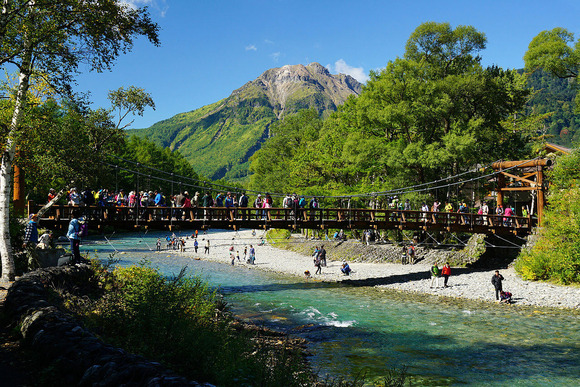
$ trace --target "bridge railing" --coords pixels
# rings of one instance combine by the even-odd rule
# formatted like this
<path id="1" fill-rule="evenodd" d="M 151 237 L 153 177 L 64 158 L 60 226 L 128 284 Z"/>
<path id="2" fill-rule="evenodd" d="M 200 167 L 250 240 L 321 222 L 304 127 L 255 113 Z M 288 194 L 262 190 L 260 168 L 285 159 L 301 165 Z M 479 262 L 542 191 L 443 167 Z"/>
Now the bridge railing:
<path id="1" fill-rule="evenodd" d="M 481 215 L 472 213 L 409 211 L 390 209 L 356 209 L 334 208 L 297 209 L 281 208 L 241 208 L 209 207 L 187 208 L 165 207 L 85 206 L 54 205 L 46 212 L 41 220 L 61 222 L 72 218 L 72 213 L 76 209 L 89 220 L 99 223 L 140 223 L 163 222 L 167 223 L 184 222 L 193 222 L 204 225 L 218 224 L 223 225 L 228 223 L 265 224 L 270 227 L 295 225 L 299 227 L 370 228 L 433 228 L 494 230 L 499 229 L 531 229 L 535 222 L 531 217 L 492 215 Z M 41 206 L 29 202 L 29 213 L 37 212 Z"/>

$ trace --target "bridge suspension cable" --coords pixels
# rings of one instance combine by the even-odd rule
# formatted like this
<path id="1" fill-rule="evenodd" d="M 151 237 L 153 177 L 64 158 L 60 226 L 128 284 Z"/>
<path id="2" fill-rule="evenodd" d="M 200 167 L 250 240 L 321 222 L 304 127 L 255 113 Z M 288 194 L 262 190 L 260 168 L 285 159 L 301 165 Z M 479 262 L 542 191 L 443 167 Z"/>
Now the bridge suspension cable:
<path id="1" fill-rule="evenodd" d="M 402 195 L 412 193 L 422 192 L 447 188 L 484 179 L 500 174 L 502 171 L 496 171 L 469 179 L 458 181 L 436 186 L 431 185 L 452 180 L 480 170 L 484 170 L 502 160 L 498 160 L 481 167 L 476 167 L 464 172 L 451 176 L 429 182 L 414 185 L 390 190 L 357 194 L 335 195 L 315 195 L 321 199 L 345 199 L 386 196 Z M 264 194 L 264 191 L 245 189 L 238 187 L 219 184 L 209 181 L 175 174 L 131 160 L 115 155 L 110 155 L 120 160 L 158 172 L 165 175 L 170 175 L 171 179 L 155 176 L 116 165 L 105 162 L 102 163 L 113 167 L 118 168 L 137 175 L 145 176 L 169 183 L 178 182 L 180 186 L 183 185 L 203 190 L 210 189 L 216 190 L 216 188 L 237 192 L 244 191 L 242 192 L 257 194 Z M 503 172 L 520 167 L 531 160 L 525 160 L 518 164 L 509 167 L 502 170 Z M 275 192 L 268 192 L 271 196 L 280 197 L 286 196 L 286 194 Z M 187 180 L 203 184 L 199 185 L 190 183 L 183 183 L 181 179 Z M 533 161 L 541 158 L 536 157 Z"/>

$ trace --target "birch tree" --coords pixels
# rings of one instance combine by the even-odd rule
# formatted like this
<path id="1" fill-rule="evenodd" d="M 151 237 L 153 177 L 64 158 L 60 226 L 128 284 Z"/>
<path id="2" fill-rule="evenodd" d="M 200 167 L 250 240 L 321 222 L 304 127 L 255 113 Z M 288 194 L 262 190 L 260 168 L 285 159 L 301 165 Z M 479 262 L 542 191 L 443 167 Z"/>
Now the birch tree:
<path id="1" fill-rule="evenodd" d="M 155 45 L 159 45 L 158 34 L 158 26 L 151 20 L 147 8 L 132 8 L 115 0 L 3 0 L 0 16 L 0 64 L 7 66 L 14 65 L 19 73 L 19 78 L 11 120 L 7 135 L 2 140 L 2 154 L 0 168 L 0 255 L 2 259 L 2 280 L 13 280 L 15 275 L 12 247 L 10 243 L 9 217 L 12 177 L 12 166 L 19 137 L 26 134 L 21 132 L 20 125 L 27 102 L 27 93 L 30 83 L 30 77 L 35 73 L 46 78 L 47 82 L 61 94 L 72 97 L 71 87 L 82 63 L 95 71 L 100 72 L 111 69 L 117 57 L 131 49 L 135 38 L 142 35 Z"/>

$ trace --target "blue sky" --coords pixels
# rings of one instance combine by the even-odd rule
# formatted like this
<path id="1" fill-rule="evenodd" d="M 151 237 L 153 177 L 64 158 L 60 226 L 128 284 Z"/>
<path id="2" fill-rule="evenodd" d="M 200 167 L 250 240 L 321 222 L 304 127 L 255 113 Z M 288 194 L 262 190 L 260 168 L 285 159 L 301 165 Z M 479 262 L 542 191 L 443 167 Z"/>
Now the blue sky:
<path id="1" fill-rule="evenodd" d="M 84 73 L 78 79 L 77 91 L 90 91 L 95 108 L 108 106 L 107 91 L 132 85 L 145 88 L 152 96 L 156 104 L 156 110 L 147 110 L 143 117 L 135 117 L 132 128 L 143 128 L 179 113 L 194 110 L 229 96 L 233 90 L 256 78 L 268 69 L 289 64 L 305 64 L 316 62 L 328 67 L 332 73 L 347 73 L 364 82 L 370 70 L 383 68 L 391 60 L 403 55 L 406 41 L 416 27 L 425 21 L 448 22 L 453 26 L 470 24 L 488 37 L 487 47 L 481 54 L 484 66 L 493 64 L 506 68 L 523 68 L 522 58 L 532 38 L 542 31 L 562 26 L 580 36 L 580 0 L 527 1 L 511 0 L 463 1 L 412 0 L 400 1 L 253 0 L 124 0 L 136 6 L 148 5 L 152 17 L 160 26 L 161 47 L 155 47 L 142 38 L 137 41 L 132 52 L 119 58 L 113 70 L 105 73 Z"/>

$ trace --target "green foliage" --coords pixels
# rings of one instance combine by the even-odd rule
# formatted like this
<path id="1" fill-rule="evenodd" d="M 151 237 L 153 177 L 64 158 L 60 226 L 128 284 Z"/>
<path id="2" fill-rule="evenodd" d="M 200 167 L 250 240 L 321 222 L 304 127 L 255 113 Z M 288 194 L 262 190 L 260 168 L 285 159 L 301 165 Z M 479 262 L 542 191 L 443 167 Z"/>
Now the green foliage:
<path id="1" fill-rule="evenodd" d="M 69 302 L 65 303 L 84 316 L 90 329 L 99 333 L 105 340 L 124 349 L 161 362 L 182 375 L 200 382 L 204 381 L 223 386 L 256 385 L 269 386 L 292 385 L 303 385 L 312 377 L 304 367 L 300 352 L 285 344 L 280 347 L 269 341 L 279 342 L 279 338 L 272 340 L 260 333 L 238 328 L 225 308 L 220 296 L 198 277 L 186 277 L 183 270 L 176 278 L 167 278 L 146 265 L 125 268 L 117 268 L 112 272 L 104 271 L 101 266 L 95 267 L 95 273 L 106 292 L 92 304 Z"/>
<path id="2" fill-rule="evenodd" d="M 566 146 L 574 144 L 580 143 L 580 117 L 574 113 L 575 108 L 575 104 L 574 100 L 577 94 L 577 89 L 574 84 L 570 79 L 553 77 L 549 73 L 539 70 L 528 75 L 528 84 L 534 91 L 532 96 L 527 104 L 526 111 L 529 114 L 535 114 L 543 116 L 541 121 L 535 124 L 534 131 L 549 141 Z"/>
<path id="3" fill-rule="evenodd" d="M 121 126 L 121 124 L 126 117 L 130 114 L 142 116 L 146 107 L 150 107 L 155 109 L 155 104 L 149 93 L 147 93 L 144 89 L 133 86 L 129 86 L 127 89 L 121 88 L 108 92 L 108 97 L 113 107 L 112 110 L 116 110 L 118 118 L 117 127 L 118 128 L 124 129 L 131 125 L 132 121 Z"/>
<path id="4" fill-rule="evenodd" d="M 275 123 L 271 127 L 272 137 L 265 143 L 263 147 L 252 156 L 250 169 L 254 173 L 251 178 L 250 187 L 260 191 L 282 192 L 289 187 L 298 190 L 306 189 L 309 184 L 301 180 L 310 168 L 309 161 L 311 143 L 316 140 L 322 124 L 321 120 L 315 110 L 311 109 L 289 116 L 284 119 Z"/>
<path id="5" fill-rule="evenodd" d="M 536 36 L 530 43 L 527 51 L 524 56 L 525 66 L 526 70 L 530 72 L 540 69 L 544 70 L 559 78 L 568 78 L 572 80 L 575 87 L 578 87 L 578 77 L 580 73 L 580 39 L 574 43 L 574 34 L 563 28 L 558 27 L 548 31 L 543 31 Z M 580 114 L 580 96 L 576 95 L 576 101 L 575 112 Z"/>
<path id="6" fill-rule="evenodd" d="M 529 44 L 528 50 L 524 56 L 525 65 L 528 71 L 533 71 L 540 68 L 549 72 L 560 78 L 577 77 L 580 69 L 580 40 L 571 46 L 574 42 L 574 34 L 563 28 L 558 27 L 548 31 L 543 31 L 536 36 Z"/>
<path id="7" fill-rule="evenodd" d="M 570 155 L 560 157 L 550 177 L 553 184 L 550 189 L 549 204 L 544 213 L 544 225 L 539 231 L 539 239 L 532 249 L 521 253 L 516 263 L 516 269 L 524 278 L 532 280 L 550 280 L 565 284 L 580 283 L 580 152 L 575 152 Z"/>
<path id="8" fill-rule="evenodd" d="M 460 26 L 453 29 L 446 23 L 425 23 L 418 27 L 409 39 L 405 56 L 390 62 L 380 71 L 372 73 L 359 98 L 351 98 L 326 120 L 316 123 L 311 113 L 286 117 L 280 125 L 273 125 L 273 134 L 252 159 L 252 188 L 286 192 L 295 190 L 314 195 L 347 194 L 387 190 L 435 180 L 467 170 L 477 164 L 484 164 L 501 158 L 514 159 L 527 156 L 530 133 L 526 120 L 520 115 L 529 94 L 524 77 L 516 72 L 495 67 L 483 68 L 477 53 L 485 47 L 485 36 L 472 27 Z"/>
<path id="9" fill-rule="evenodd" d="M 126 140 L 117 154 L 124 159 L 131 160 L 156 169 L 162 172 L 147 168 L 142 168 L 115 158 L 110 158 L 110 163 L 121 167 L 115 172 L 113 168 L 109 168 L 108 175 L 103 176 L 101 183 L 109 186 L 115 180 L 117 186 L 126 190 L 134 190 L 138 186 L 140 190 L 160 190 L 166 194 L 176 193 L 181 190 L 199 190 L 200 183 L 196 181 L 199 177 L 189 162 L 178 152 L 172 152 L 169 148 L 164 148 L 145 138 L 130 136 Z M 165 181 L 168 173 L 188 177 L 195 180 L 183 180 L 183 184 L 173 184 L 169 181 Z M 145 175 L 138 176 L 130 171 L 140 172 Z M 120 169 L 125 168 L 131 171 Z"/>
<path id="10" fill-rule="evenodd" d="M 93 70 L 102 71 L 111 69 L 116 57 L 132 49 L 134 38 L 140 35 L 146 36 L 153 44 L 158 45 L 158 26 L 152 22 L 146 8 L 132 8 L 113 0 L 91 1 L 67 0 L 41 1 L 12 0 L 5 3 L 0 19 L 0 63 L 29 64 L 32 60 L 34 67 L 19 67 L 22 73 L 39 71 L 58 89 L 65 92 L 70 92 L 70 85 L 81 64 L 86 65 Z"/>
<path id="11" fill-rule="evenodd" d="M 49 188 L 61 189 L 72 183 L 80 187 L 97 183 L 99 176 L 104 173 L 105 167 L 101 162 L 105 154 L 118 150 L 124 139 L 124 133 L 115 127 L 108 112 L 104 109 L 92 110 L 83 108 L 68 101 L 60 105 L 54 100 L 49 100 L 42 104 L 30 107 L 20 126 L 27 135 L 22 135 L 19 141 L 22 152 L 16 162 L 25 170 L 27 186 L 31 188 L 28 194 L 29 199 L 44 203 Z"/>
<path id="12" fill-rule="evenodd" d="M 171 118 L 157 123 L 147 129 L 135 130 L 129 132 L 143 138 L 147 138 L 160 145 L 180 152 L 187 159 L 194 163 L 196 171 L 213 179 L 218 179 L 222 177 L 241 177 L 239 165 L 245 163 L 256 148 L 262 142 L 270 124 L 277 119 L 261 96 L 254 99 L 246 100 L 239 104 L 233 103 L 237 101 L 224 100 L 191 112 L 179 114 Z"/>

